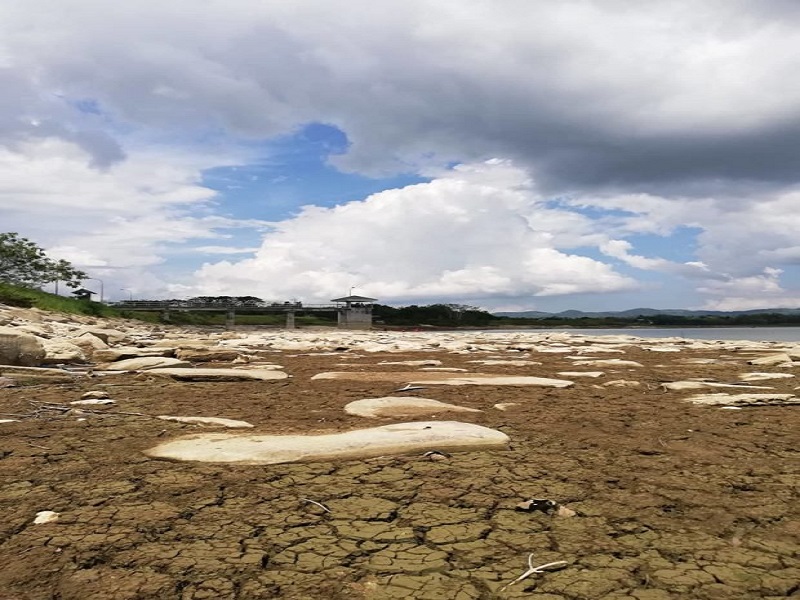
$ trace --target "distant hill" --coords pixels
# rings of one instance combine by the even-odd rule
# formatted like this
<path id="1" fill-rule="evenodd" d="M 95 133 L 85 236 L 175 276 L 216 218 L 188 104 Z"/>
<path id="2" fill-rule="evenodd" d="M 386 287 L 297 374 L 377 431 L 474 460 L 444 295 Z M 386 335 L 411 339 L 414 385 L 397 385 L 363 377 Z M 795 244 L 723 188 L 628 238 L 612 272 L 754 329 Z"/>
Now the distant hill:
<path id="1" fill-rule="evenodd" d="M 537 311 L 500 312 L 492 313 L 496 316 L 505 317 L 542 319 L 547 318 L 575 319 L 586 318 L 604 318 L 613 317 L 629 319 L 659 315 L 665 315 L 691 317 L 712 316 L 733 316 L 763 314 L 776 314 L 799 315 L 800 309 L 796 308 L 792 309 L 788 308 L 761 309 L 742 311 L 722 311 L 700 310 L 668 309 L 636 308 L 622 311 L 590 312 L 575 310 L 568 310 L 556 313 Z"/>

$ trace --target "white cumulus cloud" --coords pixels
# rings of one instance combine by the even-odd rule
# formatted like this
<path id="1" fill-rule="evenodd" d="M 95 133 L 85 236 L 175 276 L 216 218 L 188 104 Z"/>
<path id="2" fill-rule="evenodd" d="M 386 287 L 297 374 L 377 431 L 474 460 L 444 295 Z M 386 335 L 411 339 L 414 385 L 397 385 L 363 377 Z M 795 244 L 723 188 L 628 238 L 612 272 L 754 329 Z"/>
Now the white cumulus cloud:
<path id="1" fill-rule="evenodd" d="M 524 171 L 506 161 L 492 160 L 485 163 L 462 165 L 444 173 L 430 182 L 382 192 L 365 199 L 330 208 L 306 206 L 296 218 L 275 224 L 275 230 L 267 234 L 256 257 L 236 262 L 225 261 L 206 265 L 197 272 L 197 289 L 220 294 L 243 292 L 265 297 L 310 297 L 322 301 L 345 293 L 353 285 L 362 293 L 395 301 L 481 299 L 524 296 L 545 296 L 592 292 L 611 292 L 636 288 L 636 284 L 606 264 L 570 250 L 593 242 L 600 237 L 589 220 L 575 213 L 548 208 Z"/>

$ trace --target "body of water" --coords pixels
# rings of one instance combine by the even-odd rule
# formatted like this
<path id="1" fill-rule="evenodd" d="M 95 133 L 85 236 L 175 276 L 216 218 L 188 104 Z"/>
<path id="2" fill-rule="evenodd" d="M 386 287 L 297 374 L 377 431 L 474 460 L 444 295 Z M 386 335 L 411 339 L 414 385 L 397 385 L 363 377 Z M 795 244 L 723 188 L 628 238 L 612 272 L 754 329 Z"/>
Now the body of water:
<path id="1" fill-rule="evenodd" d="M 716 340 L 738 340 L 792 342 L 800 342 L 800 327 L 721 327 L 719 328 L 626 328 L 592 329 L 564 328 L 542 329 L 522 329 L 514 331 L 537 332 L 557 332 L 572 333 L 584 335 L 629 335 L 644 338 L 660 338 L 677 337 L 689 339 Z"/>

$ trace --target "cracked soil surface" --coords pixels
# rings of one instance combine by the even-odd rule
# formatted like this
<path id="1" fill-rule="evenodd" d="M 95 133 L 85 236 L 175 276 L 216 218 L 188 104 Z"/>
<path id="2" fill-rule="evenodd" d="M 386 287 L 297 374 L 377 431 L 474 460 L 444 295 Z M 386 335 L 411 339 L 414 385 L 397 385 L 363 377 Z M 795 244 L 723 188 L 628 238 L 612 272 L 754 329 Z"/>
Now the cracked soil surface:
<path id="1" fill-rule="evenodd" d="M 341 370 L 342 356 L 275 353 L 274 357 L 292 377 L 281 381 L 175 383 L 143 374 L 78 377 L 0 390 L 0 413 L 30 414 L 30 401 L 68 403 L 90 390 L 106 390 L 118 404 L 92 413 L 49 413 L 0 426 L 0 600 L 200 599 L 480 599 L 505 598 L 637 600 L 783 598 L 800 595 L 798 407 L 780 406 L 730 410 L 686 404 L 680 399 L 697 392 L 664 392 L 661 382 L 700 376 L 730 382 L 751 368 L 736 356 L 722 364 L 687 364 L 686 358 L 716 358 L 720 353 L 701 349 L 659 354 L 629 346 L 621 357 L 644 364 L 638 368 L 608 368 L 603 379 L 576 379 L 572 388 L 430 386 L 415 394 L 484 411 L 423 417 L 472 422 L 504 431 L 512 440 L 509 450 L 454 453 L 451 457 L 412 455 L 335 462 L 258 466 L 168 462 L 147 458 L 142 451 L 174 436 L 216 429 L 112 412 L 226 417 L 248 421 L 262 434 L 330 432 L 391 423 L 392 418 L 370 419 L 345 414 L 343 407 L 350 401 L 389 395 L 398 386 L 387 381 L 310 380 L 318 372 Z M 409 371 L 408 366 L 376 365 L 382 360 L 440 359 L 444 366 L 476 370 L 474 356 L 439 352 L 409 352 L 351 357 L 352 370 Z M 547 377 L 577 368 L 561 354 L 518 352 L 509 358 L 530 358 L 541 365 L 480 367 L 480 372 Z M 549 498 L 578 512 L 572 518 L 514 510 L 518 503 L 531 498 Z M 563 560 L 569 564 L 560 570 L 531 576 L 502 590 L 526 570 L 531 552 L 534 565 Z M 60 512 L 57 522 L 33 525 L 37 511 Z M 768 381 L 778 391 L 793 394 L 797 379 Z M 614 378 L 640 381 L 639 388 L 601 387 Z M 501 412 L 494 403 L 519 403 Z"/>

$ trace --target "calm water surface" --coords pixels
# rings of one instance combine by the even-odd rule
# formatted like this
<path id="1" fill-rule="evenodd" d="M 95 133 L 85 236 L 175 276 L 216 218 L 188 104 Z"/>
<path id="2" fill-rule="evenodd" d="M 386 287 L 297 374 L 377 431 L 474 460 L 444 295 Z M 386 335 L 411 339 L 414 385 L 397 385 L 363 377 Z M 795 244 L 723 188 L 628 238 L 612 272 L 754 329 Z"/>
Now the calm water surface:
<path id="1" fill-rule="evenodd" d="M 586 335 L 627 335 L 645 338 L 656 338 L 677 337 L 689 339 L 716 340 L 738 340 L 761 341 L 800 342 L 800 327 L 738 327 L 724 328 L 631 328 L 597 329 L 560 328 L 546 329 L 521 329 L 512 331 L 529 332 L 562 332 Z"/>

